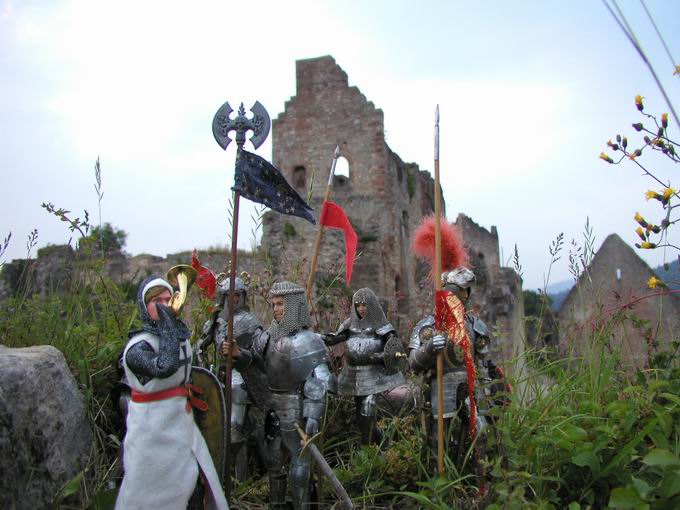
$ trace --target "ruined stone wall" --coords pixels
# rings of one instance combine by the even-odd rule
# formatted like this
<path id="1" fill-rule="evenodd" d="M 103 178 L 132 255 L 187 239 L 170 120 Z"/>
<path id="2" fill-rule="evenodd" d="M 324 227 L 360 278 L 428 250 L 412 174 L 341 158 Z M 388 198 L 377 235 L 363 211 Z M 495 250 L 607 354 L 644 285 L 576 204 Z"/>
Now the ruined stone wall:
<path id="1" fill-rule="evenodd" d="M 392 321 L 401 329 L 402 334 L 425 314 L 432 312 L 433 283 L 427 278 L 430 268 L 412 255 L 410 247 L 413 234 L 424 216 L 432 214 L 434 206 L 434 179 L 414 163 L 405 163 L 387 144 L 384 137 L 383 113 L 355 87 L 350 87 L 346 73 L 337 65 L 331 56 L 297 61 L 296 95 L 286 102 L 285 109 L 273 123 L 273 162 L 305 198 L 313 181 L 310 204 L 315 210 L 317 219 L 328 179 L 331 161 L 336 144 L 349 164 L 349 177 L 335 176 L 331 198 L 345 209 L 359 237 L 358 256 L 350 292 L 362 287 L 371 287 L 382 300 Z M 470 306 L 498 335 L 499 352 L 510 353 L 521 322 L 521 281 L 513 270 L 501 269 L 496 228 L 487 231 L 462 214 L 457 221 L 470 250 L 473 266 L 479 282 Z M 262 244 L 268 251 L 278 274 L 305 284 L 318 228 L 300 219 L 269 212 L 264 216 Z M 316 271 L 317 298 L 321 288 L 337 275 L 344 277 L 344 240 L 342 232 L 326 229 Z"/>
<path id="2" fill-rule="evenodd" d="M 675 295 L 659 295 L 656 291 L 647 288 L 647 280 L 655 273 L 617 234 L 611 234 L 604 242 L 596 254 L 587 271 L 582 274 L 577 284 L 570 292 L 558 312 L 560 327 L 560 347 L 564 352 L 574 347 L 579 354 L 591 355 L 593 331 L 602 330 L 603 325 L 616 324 L 606 339 L 611 341 L 610 348 L 621 349 L 622 361 L 627 365 L 642 369 L 647 362 L 649 353 L 647 330 L 654 331 L 661 348 L 667 347 L 672 340 L 679 340 L 678 327 L 680 323 L 680 302 Z M 631 320 L 609 323 L 620 310 L 626 310 L 626 315 L 646 322 L 636 322 Z"/>
<path id="3" fill-rule="evenodd" d="M 411 238 L 423 215 L 432 212 L 434 184 L 429 174 L 420 170 L 417 164 L 403 162 L 385 143 L 383 113 L 355 87 L 349 87 L 346 74 L 330 56 L 296 62 L 297 84 L 296 95 L 286 103 L 285 110 L 273 123 L 273 161 L 293 186 L 305 197 L 313 180 L 310 204 L 318 214 L 327 183 L 334 149 L 337 145 L 349 165 L 349 177 L 336 176 L 334 184 L 332 199 L 344 208 L 358 234 L 360 256 L 356 263 L 352 289 L 369 286 L 386 302 L 392 311 L 407 314 L 414 306 L 419 297 L 413 292 L 418 274 L 416 262 L 410 254 Z M 305 282 L 318 227 L 297 219 L 268 213 L 263 222 L 263 242 L 278 265 L 277 270 L 284 274 L 296 273 L 296 257 L 304 257 L 299 273 Z M 342 272 L 343 236 L 339 231 L 326 230 L 316 273 L 317 284 Z"/>

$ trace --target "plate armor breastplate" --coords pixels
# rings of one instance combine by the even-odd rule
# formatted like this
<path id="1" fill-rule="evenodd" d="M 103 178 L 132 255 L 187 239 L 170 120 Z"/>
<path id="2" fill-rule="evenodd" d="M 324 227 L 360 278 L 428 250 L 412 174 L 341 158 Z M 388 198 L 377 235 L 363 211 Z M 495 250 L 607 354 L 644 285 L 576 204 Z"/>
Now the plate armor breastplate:
<path id="1" fill-rule="evenodd" d="M 351 331 L 351 335 L 346 342 L 346 360 L 349 365 L 363 365 L 371 363 L 370 359 L 372 354 L 380 353 L 383 349 L 383 344 L 380 338 L 368 331 L 357 332 Z"/>
<path id="2" fill-rule="evenodd" d="M 396 387 L 405 383 L 404 375 L 400 372 L 389 374 L 383 362 L 371 361 L 371 355 L 383 352 L 384 345 L 380 337 L 369 330 L 360 331 L 350 330 L 350 336 L 347 340 L 345 353 L 346 363 L 339 376 L 338 385 L 339 392 L 344 395 L 363 396 L 379 393 Z"/>
<path id="3" fill-rule="evenodd" d="M 319 335 L 308 330 L 301 330 L 292 335 L 282 337 L 270 343 L 265 354 L 265 369 L 267 374 L 269 386 L 272 391 L 285 392 L 301 392 L 304 383 L 315 367 L 326 361 L 326 349 Z"/>

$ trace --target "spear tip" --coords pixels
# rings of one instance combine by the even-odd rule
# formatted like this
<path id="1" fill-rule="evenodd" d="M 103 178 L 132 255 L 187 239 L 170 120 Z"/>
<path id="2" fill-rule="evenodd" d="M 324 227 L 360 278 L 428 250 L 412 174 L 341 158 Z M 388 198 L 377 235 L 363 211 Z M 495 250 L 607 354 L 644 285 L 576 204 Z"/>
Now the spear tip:
<path id="1" fill-rule="evenodd" d="M 339 158 L 340 154 L 340 150 L 339 145 L 336 145 L 335 151 L 334 152 L 334 156 L 336 159 Z"/>
<path id="2" fill-rule="evenodd" d="M 439 123 L 439 106 L 437 103 L 435 111 L 435 124 L 438 125 Z"/>

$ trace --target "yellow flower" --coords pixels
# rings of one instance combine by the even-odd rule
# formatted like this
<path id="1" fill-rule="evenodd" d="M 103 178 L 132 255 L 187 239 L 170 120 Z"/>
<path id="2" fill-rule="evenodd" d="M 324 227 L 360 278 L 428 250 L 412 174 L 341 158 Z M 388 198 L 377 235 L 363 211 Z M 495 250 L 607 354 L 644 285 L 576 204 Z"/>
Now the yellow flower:
<path id="1" fill-rule="evenodd" d="M 672 195 L 676 193 L 676 190 L 672 188 L 668 187 L 663 190 L 662 199 L 664 201 L 668 201 Z"/>
<path id="2" fill-rule="evenodd" d="M 652 249 L 656 248 L 656 244 L 655 243 L 647 242 L 645 241 L 640 244 L 640 248 L 643 249 Z"/>
<path id="3" fill-rule="evenodd" d="M 652 190 L 648 190 L 645 194 L 646 201 L 647 200 L 654 199 L 658 199 L 662 196 L 660 194 Z"/>
<path id="4" fill-rule="evenodd" d="M 680 74 L 680 65 L 676 65 L 675 68 L 675 70 L 673 74 L 675 75 Z"/>
<path id="5" fill-rule="evenodd" d="M 647 223 L 645 219 L 643 218 L 639 212 L 636 212 L 634 218 L 634 220 L 638 223 L 643 227 L 647 227 Z"/>
<path id="6" fill-rule="evenodd" d="M 644 107 L 643 104 L 643 97 L 639 94 L 635 96 L 635 104 L 638 110 L 641 111 L 642 111 Z"/>
<path id="7" fill-rule="evenodd" d="M 668 113 L 664 113 L 661 115 L 661 119 L 662 127 L 667 128 L 668 124 Z"/>
<path id="8" fill-rule="evenodd" d="M 657 288 L 658 287 L 666 287 L 666 285 L 663 281 L 659 279 L 654 276 L 651 276 L 647 282 L 647 284 L 648 288 L 653 289 Z"/>
<path id="9" fill-rule="evenodd" d="M 611 164 L 613 163 L 613 161 L 606 153 L 602 152 L 599 156 L 599 158 Z"/>
<path id="10" fill-rule="evenodd" d="M 643 228 L 641 227 L 639 227 L 635 229 L 635 231 L 642 240 L 645 241 L 646 239 Z"/>

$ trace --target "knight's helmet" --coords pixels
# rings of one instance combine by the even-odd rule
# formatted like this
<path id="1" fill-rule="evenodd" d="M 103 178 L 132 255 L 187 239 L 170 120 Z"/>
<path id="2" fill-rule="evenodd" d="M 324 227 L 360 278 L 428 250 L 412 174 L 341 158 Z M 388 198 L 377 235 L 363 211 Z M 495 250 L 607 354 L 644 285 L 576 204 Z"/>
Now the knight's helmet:
<path id="1" fill-rule="evenodd" d="M 468 268 L 469 262 L 469 257 L 460 232 L 456 225 L 448 222 L 444 217 L 440 221 L 441 241 L 441 266 L 442 270 L 441 281 L 443 288 L 461 294 L 461 297 L 467 299 L 471 287 L 475 281 L 475 274 Z M 431 277 L 434 278 L 436 263 L 435 232 L 435 216 L 429 216 L 424 219 L 415 231 L 412 248 L 415 255 L 429 262 L 431 269 Z"/>
<path id="2" fill-rule="evenodd" d="M 441 281 L 443 289 L 453 292 L 462 299 L 465 300 L 469 299 L 472 287 L 475 283 L 476 280 L 475 275 L 469 268 L 460 266 L 450 271 L 444 271 L 441 276 Z"/>
<path id="3" fill-rule="evenodd" d="M 239 297 L 238 304 L 235 305 L 234 310 L 236 312 L 243 309 L 248 310 L 247 301 L 247 286 L 243 279 L 239 277 L 235 277 L 235 281 L 234 288 Z M 217 297 L 217 301 L 223 303 L 227 303 L 230 291 L 230 279 L 228 275 L 222 277 L 218 280 Z M 227 309 L 226 304 L 224 309 Z"/>

